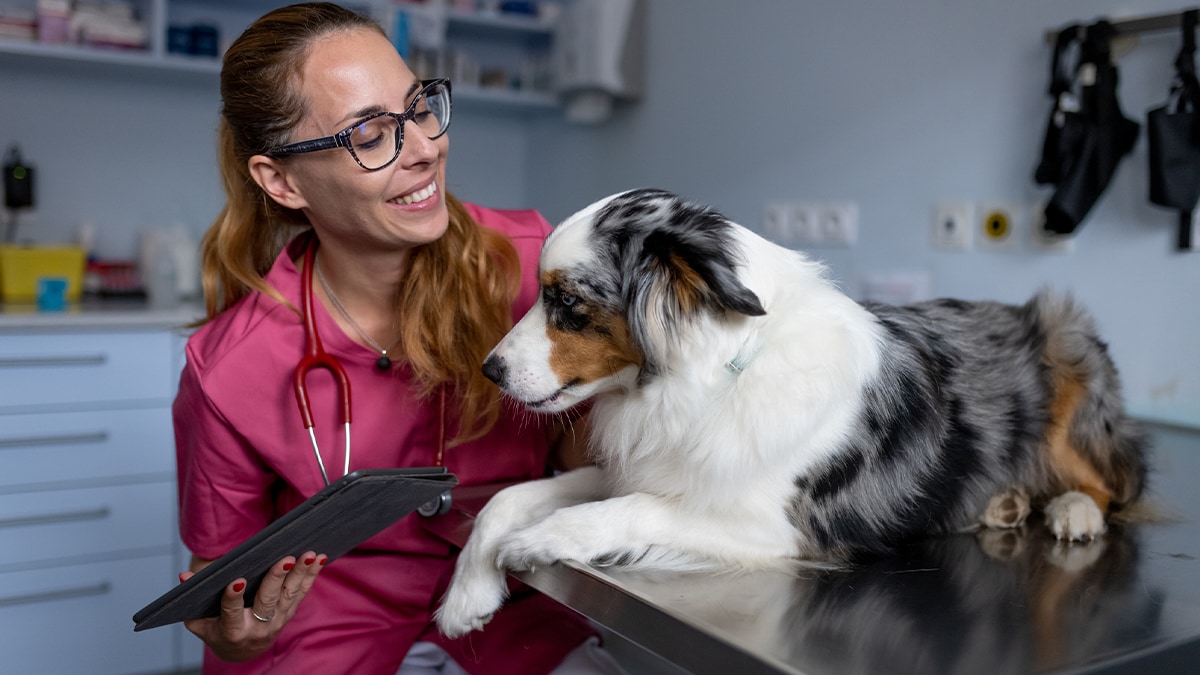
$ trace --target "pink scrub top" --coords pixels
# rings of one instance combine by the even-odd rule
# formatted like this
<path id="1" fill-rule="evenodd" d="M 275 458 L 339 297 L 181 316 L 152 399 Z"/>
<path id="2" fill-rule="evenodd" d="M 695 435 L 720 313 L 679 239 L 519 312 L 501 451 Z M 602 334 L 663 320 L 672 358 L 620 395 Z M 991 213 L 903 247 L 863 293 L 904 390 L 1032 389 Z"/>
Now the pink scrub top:
<path id="1" fill-rule="evenodd" d="M 299 314 L 257 291 L 246 297 L 203 326 L 187 342 L 185 367 L 173 409 L 177 451 L 181 537 L 193 555 L 216 559 L 322 488 L 324 484 L 292 390 L 292 375 L 307 343 Z M 453 641 L 439 636 L 430 620 L 452 573 L 455 549 L 426 531 L 414 513 L 326 567 L 269 652 L 249 663 L 226 664 L 206 649 L 204 673 L 395 673 L 411 645 L 418 640 L 436 641 L 471 673 L 527 675 L 548 672 L 593 631 L 579 616 L 539 594 L 520 590 L 484 630 Z M 395 365 L 388 373 L 376 370 L 377 353 L 345 335 L 319 301 L 314 306 L 317 329 L 327 351 L 342 361 L 352 386 L 351 469 L 435 465 L 439 410 L 437 402 L 415 399 L 406 367 Z M 446 449 L 445 466 L 466 486 L 543 477 L 548 459 L 547 426 L 508 406 L 485 437 Z M 466 209 L 479 224 L 510 236 L 522 264 L 522 287 L 513 309 L 515 322 L 537 298 L 537 259 L 550 226 L 536 211 L 493 211 L 468 204 Z M 344 444 L 336 386 L 325 370 L 316 369 L 307 380 L 317 438 L 331 482 L 342 475 Z M 292 260 L 302 252 L 303 235 L 281 252 L 265 280 L 296 307 L 300 307 L 300 274 Z"/>

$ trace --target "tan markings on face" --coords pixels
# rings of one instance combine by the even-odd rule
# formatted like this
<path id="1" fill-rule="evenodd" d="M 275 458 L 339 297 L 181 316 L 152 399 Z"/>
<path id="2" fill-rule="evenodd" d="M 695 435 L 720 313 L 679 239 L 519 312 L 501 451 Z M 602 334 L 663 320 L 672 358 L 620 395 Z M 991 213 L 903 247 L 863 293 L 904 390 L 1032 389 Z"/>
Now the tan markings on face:
<path id="1" fill-rule="evenodd" d="M 588 317 L 587 324 L 582 331 L 565 330 L 556 326 L 553 317 L 547 316 L 546 335 L 551 344 L 549 366 L 563 385 L 593 382 L 612 375 L 630 365 L 641 366 L 644 360 L 640 351 L 633 342 L 627 321 L 622 313 L 585 304 L 582 299 L 577 309 Z M 566 287 L 563 275 L 555 270 L 541 274 L 542 287 Z"/>
<path id="2" fill-rule="evenodd" d="M 1070 441 L 1070 427 L 1085 392 L 1085 387 L 1077 378 L 1060 372 L 1055 379 L 1055 392 L 1050 411 L 1050 422 L 1046 439 L 1051 469 L 1057 476 L 1065 488 L 1079 491 L 1091 497 L 1102 512 L 1107 513 L 1113 494 L 1097 469 Z"/>

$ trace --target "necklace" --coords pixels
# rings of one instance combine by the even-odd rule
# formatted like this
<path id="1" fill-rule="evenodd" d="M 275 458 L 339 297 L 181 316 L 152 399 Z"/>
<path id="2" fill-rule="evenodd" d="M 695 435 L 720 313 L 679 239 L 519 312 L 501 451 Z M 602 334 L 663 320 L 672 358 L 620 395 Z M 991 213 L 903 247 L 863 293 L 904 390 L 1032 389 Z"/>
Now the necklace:
<path id="1" fill-rule="evenodd" d="M 316 259 L 314 257 L 314 270 L 323 288 L 341 317 L 354 329 L 356 333 L 374 349 L 380 353 L 380 357 L 376 362 L 376 368 L 381 371 L 386 371 L 392 366 L 392 361 L 387 355 L 388 351 L 394 349 L 401 339 L 396 339 L 391 346 L 385 348 L 381 346 L 364 331 L 350 316 L 328 283 L 320 268 Z"/>

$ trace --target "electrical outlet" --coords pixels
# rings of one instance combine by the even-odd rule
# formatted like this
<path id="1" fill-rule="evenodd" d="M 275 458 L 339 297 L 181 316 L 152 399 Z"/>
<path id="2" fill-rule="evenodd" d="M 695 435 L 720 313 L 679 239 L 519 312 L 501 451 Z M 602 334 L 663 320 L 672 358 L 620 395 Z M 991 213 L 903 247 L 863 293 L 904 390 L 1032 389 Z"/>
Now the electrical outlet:
<path id="1" fill-rule="evenodd" d="M 823 244 L 821 226 L 821 211 L 819 205 L 808 203 L 792 204 L 790 211 L 789 227 L 792 241 L 799 246 L 811 246 Z"/>
<path id="2" fill-rule="evenodd" d="M 1059 254 L 1068 254 L 1074 252 L 1075 240 L 1073 235 L 1061 235 L 1044 229 L 1045 221 L 1045 202 L 1039 202 L 1033 206 L 1030 216 L 1030 250 L 1036 253 Z"/>
<path id="3" fill-rule="evenodd" d="M 851 247 L 856 244 L 858 232 L 858 205 L 853 202 L 826 203 L 819 208 L 817 227 L 819 240 L 827 246 L 838 247 Z"/>
<path id="4" fill-rule="evenodd" d="M 966 251 L 971 249 L 972 245 L 974 225 L 974 208 L 970 202 L 946 202 L 935 205 L 931 231 L 931 240 L 933 248 L 946 251 Z"/>
<path id="5" fill-rule="evenodd" d="M 1019 250 L 1022 215 L 1019 209 L 1013 205 L 996 203 L 983 205 L 980 210 L 980 217 L 978 221 L 978 250 L 993 252 L 1013 252 Z"/>
<path id="6" fill-rule="evenodd" d="M 766 206 L 764 213 L 764 234 L 766 238 L 781 244 L 787 244 L 790 237 L 790 205 L 782 203 L 771 203 Z"/>

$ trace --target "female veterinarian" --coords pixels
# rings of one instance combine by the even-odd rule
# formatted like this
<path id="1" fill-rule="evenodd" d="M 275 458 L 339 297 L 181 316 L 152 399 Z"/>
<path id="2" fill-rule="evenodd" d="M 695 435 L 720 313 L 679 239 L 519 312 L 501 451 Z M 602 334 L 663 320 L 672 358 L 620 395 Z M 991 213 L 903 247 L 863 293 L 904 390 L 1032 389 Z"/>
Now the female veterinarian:
<path id="1" fill-rule="evenodd" d="M 445 191 L 451 92 L 447 81 L 419 82 L 375 23 L 335 5 L 315 2 L 273 11 L 252 25 L 229 48 L 222 71 L 219 158 L 228 203 L 202 241 L 207 319 L 187 343 L 187 363 L 174 407 L 182 537 L 193 554 L 190 576 L 313 494 L 343 474 L 343 439 L 336 381 L 321 369 L 306 378 L 317 434 L 310 439 L 293 397 L 293 374 L 314 332 L 345 371 L 352 386 L 354 443 L 348 469 L 443 464 L 466 485 L 542 477 L 559 440 L 572 437 L 515 415 L 478 371 L 485 354 L 536 298 L 536 259 L 549 226 L 537 213 L 490 210 L 461 203 Z M 207 644 L 204 673 L 480 673 L 611 672 L 588 624 L 543 596 L 528 593 L 501 611 L 485 631 L 456 641 L 438 636 L 429 619 L 452 573 L 453 551 L 409 517 L 328 566 L 319 551 L 286 558 L 271 567 L 251 607 L 243 608 L 244 580 L 226 587 L 220 616 L 186 623 Z M 303 287 L 312 292 L 312 327 L 306 332 Z M 326 454 L 320 467 L 312 449 Z"/>

